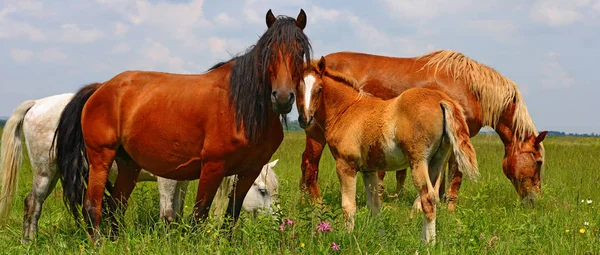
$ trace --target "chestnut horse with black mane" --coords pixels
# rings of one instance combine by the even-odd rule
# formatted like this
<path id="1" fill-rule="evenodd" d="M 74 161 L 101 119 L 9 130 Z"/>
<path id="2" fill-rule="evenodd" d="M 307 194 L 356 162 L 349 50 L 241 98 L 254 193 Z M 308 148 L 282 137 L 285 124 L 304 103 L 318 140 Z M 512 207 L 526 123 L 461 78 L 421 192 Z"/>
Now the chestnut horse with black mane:
<path id="1" fill-rule="evenodd" d="M 387 100 L 372 97 L 362 90 L 363 86 L 351 77 L 326 67 L 325 58 L 321 57 L 318 63 L 309 66 L 298 89 L 297 104 L 302 119 L 308 120 L 302 123 L 302 128 L 318 127 L 324 131 L 325 138 L 336 161 L 336 171 L 340 182 L 342 198 L 342 206 L 347 230 L 352 232 L 354 225 L 354 215 L 356 211 L 356 174 L 361 171 L 367 196 L 367 202 L 372 214 L 378 214 L 381 204 L 377 191 L 377 170 L 394 171 L 401 167 L 411 167 L 414 185 L 419 193 L 424 215 L 422 238 L 426 243 L 435 241 L 436 206 L 441 180 L 440 175 L 451 150 L 455 153 L 459 170 L 468 176 L 473 177 L 479 176 L 475 151 L 469 140 L 469 132 L 462 108 L 444 93 L 438 90 L 422 88 L 410 88 L 397 97 Z"/>
<path id="2" fill-rule="evenodd" d="M 470 132 L 471 137 L 476 135 L 483 126 L 489 126 L 495 129 L 505 146 L 505 153 L 502 165 L 503 171 L 523 200 L 532 204 L 536 195 L 541 195 L 541 180 L 540 176 L 545 156 L 542 141 L 545 137 L 546 131 L 539 133 L 536 129 L 516 84 L 493 69 L 477 62 L 458 52 L 446 50 L 440 50 L 422 56 L 411 58 L 397 58 L 350 52 L 340 52 L 326 55 L 327 68 L 352 76 L 361 84 L 364 91 L 378 98 L 389 99 L 397 96 L 407 89 L 418 87 L 441 90 L 462 106 Z M 301 169 L 302 169 L 301 189 L 306 190 L 311 194 L 313 200 L 317 200 L 320 196 L 317 179 L 318 175 L 318 166 L 326 141 L 322 130 L 316 126 L 306 130 L 306 147 L 302 157 Z M 454 210 L 458 193 L 462 180 L 462 173 L 458 171 L 453 155 L 449 159 L 449 173 L 451 180 L 447 196 L 449 210 Z M 308 121 L 300 117 L 299 122 Z M 303 114 L 299 108 L 299 116 Z"/>
<path id="3" fill-rule="evenodd" d="M 262 169 L 282 142 L 283 132 L 280 115 L 289 113 L 295 100 L 295 88 L 302 78 L 305 62 L 309 62 L 312 49 L 308 38 L 303 31 L 306 25 L 306 14 L 302 9 L 296 19 L 284 16 L 275 17 L 270 9 L 266 16 L 267 29 L 255 45 L 249 48 L 244 54 L 213 66 L 206 74 L 188 75 L 140 71 L 126 71 L 101 84 L 90 85 L 81 89 L 63 111 L 55 136 L 58 167 L 61 171 L 65 200 L 76 218 L 83 199 L 83 214 L 92 243 L 98 239 L 103 200 L 109 169 L 114 159 L 118 167 L 118 176 L 108 203 L 109 218 L 114 235 L 118 230 L 115 209 L 125 208 L 141 168 L 158 176 L 176 180 L 188 180 L 199 179 L 198 190 L 193 212 L 194 219 L 206 219 L 217 189 L 224 177 L 237 174 L 238 180 L 234 196 L 228 203 L 226 215 L 233 218 L 232 228 L 237 219 L 245 196 Z M 85 154 L 89 163 L 89 173 L 84 164 Z"/>

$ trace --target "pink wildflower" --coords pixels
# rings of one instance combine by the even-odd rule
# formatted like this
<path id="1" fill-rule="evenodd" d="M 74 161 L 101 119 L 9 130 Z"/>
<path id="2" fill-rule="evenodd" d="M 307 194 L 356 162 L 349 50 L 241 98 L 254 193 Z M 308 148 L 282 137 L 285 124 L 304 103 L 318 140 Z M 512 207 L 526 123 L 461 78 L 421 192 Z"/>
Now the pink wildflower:
<path id="1" fill-rule="evenodd" d="M 330 246 L 330 248 L 337 251 L 340 250 L 340 245 L 334 242 L 332 242 Z"/>
<path id="2" fill-rule="evenodd" d="M 280 231 L 284 231 L 285 229 L 285 223 L 282 223 L 279 227 Z"/>
<path id="3" fill-rule="evenodd" d="M 330 227 L 330 226 L 328 222 L 323 222 L 325 221 L 321 222 L 317 225 L 316 229 L 321 232 L 330 232 L 334 230 Z"/>
<path id="4" fill-rule="evenodd" d="M 295 222 L 293 221 L 289 218 L 286 218 L 282 221 L 285 223 L 291 226 L 295 225 Z"/>

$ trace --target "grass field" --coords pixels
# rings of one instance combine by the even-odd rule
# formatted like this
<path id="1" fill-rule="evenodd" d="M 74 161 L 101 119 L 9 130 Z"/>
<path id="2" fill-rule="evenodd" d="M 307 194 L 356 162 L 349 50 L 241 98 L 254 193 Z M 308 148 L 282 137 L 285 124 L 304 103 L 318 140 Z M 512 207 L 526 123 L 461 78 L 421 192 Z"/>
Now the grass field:
<path id="1" fill-rule="evenodd" d="M 6 224 L 0 227 L 0 254 L 75 254 L 97 252 L 104 254 L 343 254 L 489 254 L 600 254 L 600 138 L 547 137 L 544 143 L 546 150 L 546 167 L 542 173 L 544 197 L 532 209 L 521 206 L 515 191 L 500 169 L 504 148 L 497 137 L 481 135 L 472 139 L 476 149 L 482 178 L 477 182 L 464 180 L 456 212 L 450 214 L 443 204 L 438 205 L 437 230 L 437 245 L 425 246 L 420 239 L 422 216 L 410 220 L 410 209 L 416 196 L 416 191 L 409 176 L 404 197 L 396 199 L 385 198 L 381 214 L 377 217 L 371 217 L 366 207 L 364 190 L 359 174 L 357 199 L 358 207 L 355 230 L 351 235 L 343 231 L 339 186 L 331 155 L 327 150 L 321 162 L 320 184 L 326 208 L 314 207 L 304 202 L 298 187 L 300 175 L 299 163 L 304 145 L 304 134 L 300 132 L 288 132 L 283 143 L 273 157 L 281 159 L 275 169 L 280 179 L 280 205 L 279 218 L 291 218 L 297 224 L 280 232 L 281 221 L 262 216 L 256 220 L 244 213 L 230 241 L 223 239 L 219 230 L 219 219 L 212 218 L 193 230 L 185 223 L 175 224 L 168 229 L 159 219 L 158 193 L 155 183 L 139 183 L 130 200 L 130 206 L 125 218 L 125 224 L 117 241 L 104 240 L 103 245 L 96 250 L 90 247 L 84 230 L 77 226 L 63 204 L 60 183 L 46 201 L 39 225 L 39 236 L 35 244 L 28 246 L 21 245 L 23 201 L 31 186 L 31 171 L 27 158 L 20 172 L 19 189 L 15 205 Z M 189 185 L 185 211 L 186 216 L 190 214 L 196 191 L 196 181 Z M 332 224 L 333 232 L 319 232 L 315 228 L 321 220 Z M 395 182 L 391 174 L 386 177 L 386 188 L 391 191 Z M 333 242 L 340 245 L 339 252 L 329 247 Z"/>

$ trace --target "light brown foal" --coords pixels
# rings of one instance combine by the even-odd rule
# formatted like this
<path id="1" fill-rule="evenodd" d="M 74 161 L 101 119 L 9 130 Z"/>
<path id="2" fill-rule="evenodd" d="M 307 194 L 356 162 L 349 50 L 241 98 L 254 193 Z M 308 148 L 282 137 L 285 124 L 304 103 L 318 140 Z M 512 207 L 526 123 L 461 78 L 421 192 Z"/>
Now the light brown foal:
<path id="1" fill-rule="evenodd" d="M 367 203 L 373 215 L 378 214 L 381 204 L 377 189 L 378 185 L 377 170 L 394 171 L 411 166 L 413 181 L 420 195 L 424 217 L 422 240 L 427 243 L 435 240 L 436 203 L 439 199 L 438 194 L 443 165 L 451 151 L 455 153 L 460 171 L 473 178 L 479 174 L 474 150 L 469 140 L 469 131 L 461 107 L 442 92 L 423 88 L 416 88 L 407 90 L 399 96 L 389 100 L 384 100 L 372 97 L 365 93 L 353 78 L 326 67 L 325 59 L 322 57 L 319 62 L 309 66 L 298 89 L 297 103 L 302 127 L 307 129 L 312 125 L 317 125 L 324 130 L 325 138 L 336 161 L 336 170 L 341 184 L 342 204 L 347 231 L 352 231 L 354 226 L 354 217 L 356 210 L 356 175 L 358 171 L 362 173 L 367 196 Z"/>

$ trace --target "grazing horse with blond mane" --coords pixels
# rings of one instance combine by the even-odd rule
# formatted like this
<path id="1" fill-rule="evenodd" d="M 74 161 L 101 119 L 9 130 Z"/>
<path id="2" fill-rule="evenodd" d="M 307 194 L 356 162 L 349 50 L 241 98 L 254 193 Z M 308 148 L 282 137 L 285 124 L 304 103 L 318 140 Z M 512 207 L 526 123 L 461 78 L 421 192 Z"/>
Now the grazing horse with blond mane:
<path id="1" fill-rule="evenodd" d="M 542 142 L 546 135 L 546 131 L 539 133 L 536 129 L 516 84 L 491 68 L 475 61 L 458 52 L 441 50 L 413 58 L 397 58 L 350 52 L 340 52 L 326 55 L 328 69 L 336 70 L 357 80 L 363 91 L 381 99 L 390 99 L 411 88 L 422 87 L 442 91 L 459 104 L 463 109 L 471 137 L 476 135 L 483 126 L 489 126 L 495 129 L 505 146 L 505 152 L 502 164 L 502 169 L 523 201 L 533 204 L 534 198 L 541 193 L 541 180 L 540 176 L 545 158 Z M 306 145 L 301 164 L 302 176 L 300 185 L 302 190 L 307 190 L 311 195 L 313 200 L 318 200 L 320 193 L 317 182 L 319 161 L 326 143 L 324 132 L 321 128 L 315 126 L 306 130 Z M 454 211 L 459 190 L 462 180 L 462 172 L 458 171 L 454 155 L 449 160 L 449 176 L 451 180 L 447 195 L 449 210 Z M 304 109 L 298 109 L 301 116 Z M 400 173 L 400 179 L 404 174 Z"/>
<path id="2" fill-rule="evenodd" d="M 469 140 L 469 133 L 462 108 L 443 92 L 422 88 L 415 88 L 407 90 L 397 97 L 387 100 L 370 97 L 353 78 L 326 67 L 325 58 L 321 57 L 318 63 L 311 65 L 305 73 L 304 81 L 298 89 L 297 106 L 302 113 L 299 118 L 301 127 L 319 126 L 324 132 L 325 138 L 336 161 L 336 171 L 341 184 L 342 204 L 347 230 L 352 231 L 354 226 L 354 216 L 356 209 L 356 176 L 358 171 L 362 173 L 367 196 L 367 202 L 372 214 L 377 214 L 381 206 L 381 202 L 377 192 L 377 170 L 391 171 L 410 166 L 414 184 L 419 193 L 424 215 L 422 239 L 427 243 L 435 240 L 436 205 L 443 166 L 452 150 L 455 154 L 459 170 L 470 177 L 476 177 L 478 173 L 475 151 Z"/>
<path id="3" fill-rule="evenodd" d="M 237 174 L 238 180 L 234 195 L 236 199 L 230 199 L 225 216 L 233 217 L 229 230 L 233 227 L 238 218 L 245 196 L 264 166 L 282 142 L 284 135 L 280 116 L 290 112 L 294 102 L 296 85 L 301 81 L 305 64 L 310 62 L 311 45 L 303 30 L 306 25 L 306 14 L 302 9 L 296 19 L 285 16 L 275 17 L 270 9 L 266 16 L 267 31 L 244 54 L 216 65 L 203 74 L 189 75 L 139 71 L 126 71 L 101 84 L 94 84 L 81 89 L 63 111 L 55 134 L 57 164 L 61 172 L 65 198 L 75 217 L 79 216 L 77 209 L 83 202 L 83 214 L 93 244 L 98 239 L 103 197 L 110 164 L 115 160 L 119 170 L 111 198 L 108 202 L 108 211 L 113 233 L 117 235 L 116 212 L 124 212 L 128 198 L 133 190 L 137 176 L 142 168 L 155 175 L 176 180 L 199 180 L 193 216 L 200 221 L 207 217 L 216 192 L 224 177 Z M 83 166 L 84 155 L 88 156 L 89 170 Z"/>

